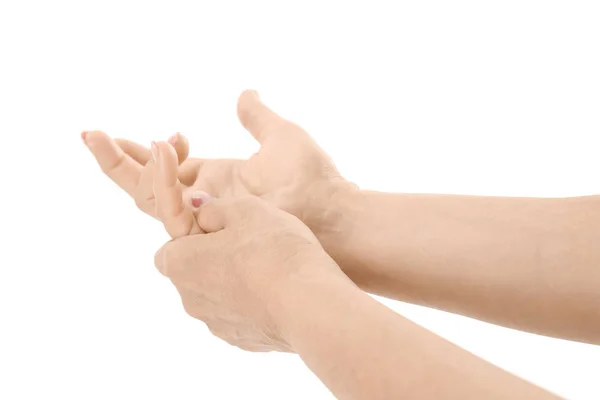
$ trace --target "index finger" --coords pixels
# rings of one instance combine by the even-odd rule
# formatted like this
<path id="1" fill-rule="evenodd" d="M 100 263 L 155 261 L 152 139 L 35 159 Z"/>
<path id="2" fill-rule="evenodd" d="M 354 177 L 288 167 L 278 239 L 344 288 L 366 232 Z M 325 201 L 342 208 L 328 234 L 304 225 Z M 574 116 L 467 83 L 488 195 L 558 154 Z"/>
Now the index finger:
<path id="1" fill-rule="evenodd" d="M 130 195 L 133 196 L 141 175 L 142 165 L 135 161 L 132 157 L 125 153 L 113 139 L 103 132 L 99 131 L 82 132 L 82 139 L 94 156 L 100 167 L 105 174 Z"/>

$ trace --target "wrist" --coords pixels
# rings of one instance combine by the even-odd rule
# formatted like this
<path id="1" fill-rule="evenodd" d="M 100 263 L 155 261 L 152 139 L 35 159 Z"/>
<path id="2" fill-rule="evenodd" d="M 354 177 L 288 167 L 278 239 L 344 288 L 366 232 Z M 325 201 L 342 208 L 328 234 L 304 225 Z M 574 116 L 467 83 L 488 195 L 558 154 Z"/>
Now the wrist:
<path id="1" fill-rule="evenodd" d="M 360 189 L 354 184 L 342 179 L 315 183 L 309 192 L 307 204 L 304 208 L 305 212 L 301 218 L 305 224 L 309 226 L 324 248 L 346 274 L 355 269 L 362 269 L 359 261 L 363 246 L 365 230 L 368 229 L 368 207 L 369 197 L 368 193 Z"/>
<path id="2" fill-rule="evenodd" d="M 313 232 L 329 252 L 328 244 L 341 244 L 347 242 L 353 235 L 356 229 L 356 222 L 364 207 L 364 193 L 354 184 L 343 179 L 316 182 L 308 190 L 307 202 L 304 207 L 301 219 Z"/>
<path id="3" fill-rule="evenodd" d="M 313 260 L 309 260 L 280 282 L 270 296 L 270 301 L 267 305 L 267 311 L 277 336 L 294 352 L 298 352 L 295 343 L 297 337 L 308 331 L 316 313 L 321 313 L 323 308 L 329 297 L 340 291 L 355 290 L 360 291 L 324 251 L 322 257 L 317 257 Z"/>

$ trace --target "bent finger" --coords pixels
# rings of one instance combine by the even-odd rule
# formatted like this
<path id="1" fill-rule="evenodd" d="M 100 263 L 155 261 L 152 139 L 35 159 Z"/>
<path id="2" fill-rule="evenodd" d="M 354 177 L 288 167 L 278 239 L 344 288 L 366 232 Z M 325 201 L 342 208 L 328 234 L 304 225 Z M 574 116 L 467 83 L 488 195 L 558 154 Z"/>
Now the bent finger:
<path id="1" fill-rule="evenodd" d="M 197 223 L 192 210 L 190 206 L 183 201 L 183 193 L 181 185 L 178 179 L 178 173 L 177 156 L 173 147 L 166 142 L 152 143 L 152 150 L 153 156 L 156 160 L 157 170 L 154 181 L 154 192 L 156 209 L 158 217 L 163 223 L 167 231 L 172 238 L 176 238 L 187 235 L 199 233 L 203 233 Z"/>
<path id="2" fill-rule="evenodd" d="M 195 182 L 198 176 L 200 170 L 206 160 L 194 158 L 188 158 L 180 165 L 179 172 L 178 176 L 181 183 L 187 186 L 192 186 Z"/>
<path id="3" fill-rule="evenodd" d="M 158 218 L 156 210 L 154 190 L 154 182 L 156 171 L 156 163 L 151 158 L 143 168 L 134 198 L 138 208 L 147 214 L 155 218 Z"/>
<path id="4" fill-rule="evenodd" d="M 143 166 L 147 164 L 152 158 L 151 152 L 149 148 L 138 143 L 121 138 L 116 138 L 115 141 L 120 148 L 133 159 Z M 169 138 L 168 141 L 175 149 L 177 154 L 179 164 L 182 164 L 187 158 L 189 154 L 189 142 L 185 136 L 179 133 L 176 133 Z"/>
<path id="5" fill-rule="evenodd" d="M 185 136 L 180 133 L 176 133 L 168 139 L 168 143 L 169 143 L 173 146 L 175 150 L 177 155 L 178 163 L 180 165 L 188 158 L 189 152 L 189 142 Z"/>

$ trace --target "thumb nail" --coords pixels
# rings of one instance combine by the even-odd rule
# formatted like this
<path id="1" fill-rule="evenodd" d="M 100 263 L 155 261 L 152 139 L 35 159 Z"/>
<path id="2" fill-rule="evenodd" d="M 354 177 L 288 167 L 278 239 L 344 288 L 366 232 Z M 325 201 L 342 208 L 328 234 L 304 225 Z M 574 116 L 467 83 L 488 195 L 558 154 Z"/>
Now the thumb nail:
<path id="1" fill-rule="evenodd" d="M 197 191 L 192 194 L 191 198 L 191 202 L 193 207 L 198 208 L 205 204 L 206 204 L 212 200 L 212 196 L 211 196 L 207 193 L 203 191 Z"/>

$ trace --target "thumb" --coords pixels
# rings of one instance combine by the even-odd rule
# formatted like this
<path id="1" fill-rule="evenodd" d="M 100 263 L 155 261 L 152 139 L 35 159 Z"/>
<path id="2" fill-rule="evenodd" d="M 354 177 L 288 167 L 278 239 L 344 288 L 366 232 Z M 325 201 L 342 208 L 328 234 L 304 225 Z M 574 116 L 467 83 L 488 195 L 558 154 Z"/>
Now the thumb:
<path id="1" fill-rule="evenodd" d="M 265 105 L 262 102 L 257 92 L 253 90 L 246 90 L 240 95 L 237 106 L 238 117 L 241 123 L 255 138 L 259 143 L 263 144 L 274 132 L 281 123 L 288 122 Z"/>
<path id="2" fill-rule="evenodd" d="M 192 204 L 196 209 L 196 217 L 199 227 L 204 231 L 208 233 L 215 232 L 225 229 L 241 225 L 249 213 L 251 207 L 254 199 L 238 198 L 212 199 L 209 195 L 204 192 L 195 192 L 192 196 Z"/>

